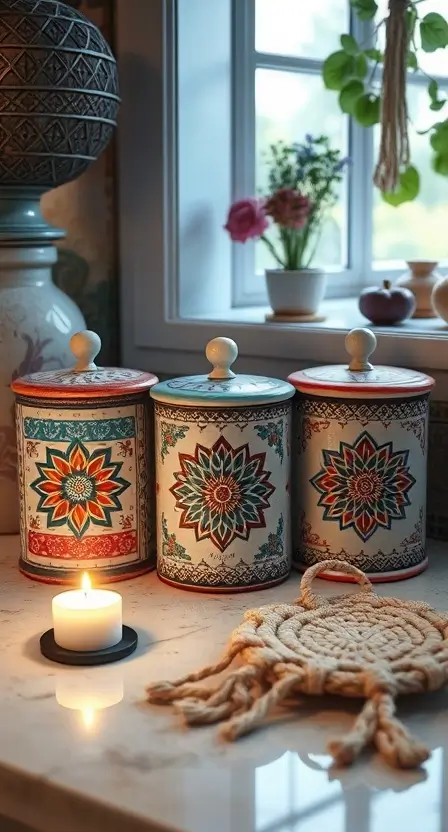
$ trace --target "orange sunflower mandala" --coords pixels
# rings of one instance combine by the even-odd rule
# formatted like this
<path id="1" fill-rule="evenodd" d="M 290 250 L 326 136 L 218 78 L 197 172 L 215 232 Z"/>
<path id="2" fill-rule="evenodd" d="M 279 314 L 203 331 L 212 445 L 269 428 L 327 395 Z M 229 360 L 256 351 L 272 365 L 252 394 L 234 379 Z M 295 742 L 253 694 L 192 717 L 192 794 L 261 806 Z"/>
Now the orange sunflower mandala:
<path id="1" fill-rule="evenodd" d="M 46 463 L 35 463 L 40 475 L 30 486 L 39 496 L 37 510 L 47 514 L 47 527 L 52 528 L 66 525 L 78 539 L 82 537 L 92 523 L 99 526 L 112 527 L 111 513 L 123 509 L 119 498 L 130 485 L 128 481 L 119 476 L 123 463 L 111 461 L 112 448 L 98 449 L 91 453 L 79 440 L 74 440 L 68 447 L 66 452 L 56 449 L 46 448 Z"/>

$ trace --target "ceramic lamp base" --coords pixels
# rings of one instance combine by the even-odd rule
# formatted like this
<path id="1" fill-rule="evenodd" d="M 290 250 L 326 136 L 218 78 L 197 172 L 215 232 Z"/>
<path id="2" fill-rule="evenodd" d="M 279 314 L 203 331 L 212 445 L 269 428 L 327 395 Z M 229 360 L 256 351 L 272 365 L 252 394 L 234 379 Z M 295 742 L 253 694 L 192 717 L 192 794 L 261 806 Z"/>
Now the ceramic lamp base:
<path id="1" fill-rule="evenodd" d="M 269 313 L 265 315 L 265 321 L 268 322 L 291 323 L 314 323 L 326 321 L 326 316 L 317 314 L 298 315 L 296 314 L 287 314 Z"/>
<path id="2" fill-rule="evenodd" d="M 427 568 L 428 562 L 427 556 L 425 560 L 413 567 L 400 570 L 377 573 L 365 573 L 372 583 L 390 582 L 408 579 L 419 574 Z M 353 577 L 344 573 L 330 570 L 319 573 L 319 577 L 325 580 L 352 583 L 356 581 Z M 293 567 L 299 571 L 304 573 L 309 568 L 309 564 L 293 563 Z"/>
<path id="3" fill-rule="evenodd" d="M 122 659 L 128 656 L 135 651 L 138 643 L 138 636 L 134 629 L 127 626 L 123 625 L 123 633 L 121 641 L 109 648 L 93 651 L 76 651 L 68 650 L 59 646 L 54 639 L 54 630 L 52 629 L 45 632 L 40 639 L 40 649 L 42 654 L 50 660 L 61 664 L 81 666 L 89 666 L 100 665 L 114 662 Z"/>

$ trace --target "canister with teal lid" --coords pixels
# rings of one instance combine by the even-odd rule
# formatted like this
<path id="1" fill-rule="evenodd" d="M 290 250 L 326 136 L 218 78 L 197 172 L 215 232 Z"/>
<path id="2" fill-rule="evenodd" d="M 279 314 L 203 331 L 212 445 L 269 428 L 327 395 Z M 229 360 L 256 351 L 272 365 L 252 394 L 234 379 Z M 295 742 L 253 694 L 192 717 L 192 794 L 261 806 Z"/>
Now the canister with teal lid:
<path id="1" fill-rule="evenodd" d="M 274 378 L 236 373 L 231 367 L 238 357 L 237 344 L 230 339 L 219 336 L 208 343 L 205 354 L 213 368 L 206 374 L 172 379 L 157 384 L 150 391 L 155 404 L 158 575 L 164 581 L 180 588 L 208 591 L 231 592 L 265 588 L 281 582 L 289 575 L 291 558 L 290 537 L 290 455 L 292 398 L 295 388 L 287 382 Z"/>

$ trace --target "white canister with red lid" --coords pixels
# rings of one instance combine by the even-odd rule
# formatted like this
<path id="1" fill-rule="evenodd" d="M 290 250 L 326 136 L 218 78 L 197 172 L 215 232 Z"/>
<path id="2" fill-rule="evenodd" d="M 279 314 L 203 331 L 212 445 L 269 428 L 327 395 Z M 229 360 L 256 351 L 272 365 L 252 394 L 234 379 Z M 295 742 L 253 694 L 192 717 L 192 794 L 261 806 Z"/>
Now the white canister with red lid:
<path id="1" fill-rule="evenodd" d="M 295 448 L 293 456 L 293 564 L 300 569 L 330 558 L 344 560 L 365 571 L 372 581 L 387 581 L 408 578 L 422 571 L 427 565 L 425 544 L 428 405 L 429 394 L 435 380 L 423 373 L 407 369 L 372 365 L 369 360 L 376 347 L 376 336 L 369 329 L 354 329 L 344 339 L 351 359 L 349 364 L 311 368 L 291 374 L 288 380 L 296 387 L 295 418 Z M 346 575 L 329 571 L 321 576 L 335 580 L 348 580 Z"/>

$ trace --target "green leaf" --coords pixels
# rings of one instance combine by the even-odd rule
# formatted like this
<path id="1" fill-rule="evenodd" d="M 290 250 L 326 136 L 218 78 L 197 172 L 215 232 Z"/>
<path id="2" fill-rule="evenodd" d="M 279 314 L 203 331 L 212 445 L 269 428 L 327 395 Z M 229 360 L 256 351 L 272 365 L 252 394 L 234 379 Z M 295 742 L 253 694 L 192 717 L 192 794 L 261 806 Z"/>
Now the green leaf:
<path id="1" fill-rule="evenodd" d="M 418 70 L 418 62 L 417 57 L 415 53 L 411 51 L 409 51 L 407 57 L 407 64 L 408 68 L 415 70 Z"/>
<path id="2" fill-rule="evenodd" d="M 430 105 L 430 110 L 435 111 L 439 111 L 445 106 L 446 100 L 446 99 L 437 100 L 433 101 Z"/>
<path id="3" fill-rule="evenodd" d="M 367 61 L 364 54 L 360 53 L 354 60 L 354 68 L 353 73 L 358 79 L 362 79 L 366 77 L 367 71 Z"/>
<path id="4" fill-rule="evenodd" d="M 433 52 L 440 48 L 445 48 L 448 44 L 448 23 L 440 14 L 432 12 L 426 15 L 421 21 L 420 26 L 420 32 L 422 48 L 426 52 Z"/>
<path id="5" fill-rule="evenodd" d="M 396 191 L 392 193 L 384 193 L 382 196 L 384 201 L 390 205 L 397 207 L 405 202 L 412 201 L 417 197 L 420 189 L 420 177 L 418 171 L 414 166 L 410 165 L 407 169 L 400 174 L 398 187 Z"/>
<path id="6" fill-rule="evenodd" d="M 356 103 L 359 98 L 364 92 L 364 84 L 358 80 L 352 80 L 345 85 L 342 89 L 339 96 L 339 105 L 342 111 L 353 116 Z"/>
<path id="7" fill-rule="evenodd" d="M 378 4 L 373 0 L 350 0 L 351 6 L 357 14 L 358 18 L 362 21 L 370 20 L 374 18 L 378 9 Z"/>
<path id="8" fill-rule="evenodd" d="M 350 79 L 354 71 L 355 65 L 355 61 L 354 57 L 341 50 L 331 54 L 325 61 L 323 65 L 323 77 L 324 83 L 327 89 L 340 91 L 346 81 Z"/>
<path id="9" fill-rule="evenodd" d="M 444 176 L 448 176 L 448 152 L 444 152 L 442 153 L 438 153 L 433 157 L 432 162 L 433 169 L 439 174 Z"/>
<path id="10" fill-rule="evenodd" d="M 354 112 L 353 114 L 360 125 L 367 127 L 372 126 L 380 121 L 380 97 L 372 94 L 364 94 L 358 98 L 354 106 Z"/>
<path id="11" fill-rule="evenodd" d="M 432 101 L 433 100 L 437 100 L 438 96 L 438 84 L 436 80 L 435 79 L 431 79 L 428 85 L 428 93 Z"/>
<path id="12" fill-rule="evenodd" d="M 352 35 L 348 34 L 344 34 L 340 36 L 340 42 L 343 50 L 349 55 L 353 56 L 357 55 L 359 51 L 359 47 L 357 41 Z"/>
<path id="13" fill-rule="evenodd" d="M 384 62 L 384 56 L 382 52 L 378 49 L 374 48 L 364 50 L 365 57 L 375 62 L 380 63 Z"/>
<path id="14" fill-rule="evenodd" d="M 431 146 L 436 153 L 448 153 L 448 120 L 443 122 L 440 122 L 434 125 L 434 131 L 430 138 L 430 142 Z"/>

